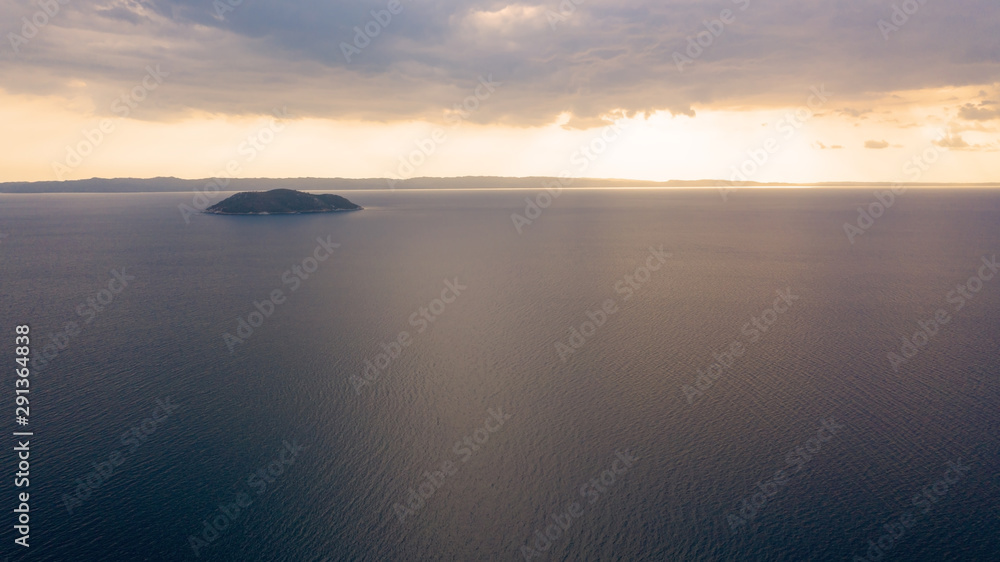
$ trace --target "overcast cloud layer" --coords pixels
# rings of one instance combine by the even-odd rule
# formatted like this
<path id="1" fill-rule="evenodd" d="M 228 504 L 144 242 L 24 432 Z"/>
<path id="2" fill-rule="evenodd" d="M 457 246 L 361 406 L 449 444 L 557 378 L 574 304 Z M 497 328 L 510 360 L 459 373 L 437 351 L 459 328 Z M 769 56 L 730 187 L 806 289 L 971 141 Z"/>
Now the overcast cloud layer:
<path id="1" fill-rule="evenodd" d="M 225 0 L 70 0 L 15 54 L 9 33 L 22 33 L 22 17 L 30 17 L 41 8 L 26 1 L 0 0 L 0 30 L 5 34 L 0 64 L 0 86 L 12 93 L 66 95 L 71 85 L 85 83 L 100 112 L 108 112 L 99 99 L 111 100 L 141 79 L 147 65 L 160 64 L 171 85 L 134 117 L 167 120 L 193 110 L 227 114 L 265 113 L 281 103 L 294 108 L 297 116 L 384 121 L 419 118 L 440 120 L 442 112 L 472 93 L 480 78 L 492 75 L 504 91 L 471 117 L 476 122 L 533 125 L 552 122 L 562 112 L 572 112 L 574 126 L 591 126 L 616 109 L 642 113 L 662 110 L 693 116 L 697 108 L 800 103 L 809 87 L 824 84 L 841 99 L 863 99 L 902 90 L 995 83 L 1000 79 L 1000 11 L 995 0 L 907 0 L 919 9 L 896 31 L 880 32 L 878 20 L 891 21 L 894 2 L 870 0 L 581 1 L 508 3 L 491 1 L 401 0 L 401 9 L 386 26 L 370 24 L 379 34 L 348 62 L 342 43 L 353 44 L 359 28 L 373 21 L 372 10 L 386 10 L 389 1 L 246 0 L 231 9 Z M 731 10 L 733 19 L 702 53 L 679 71 L 674 52 L 687 56 L 688 38 L 706 30 L 702 21 L 718 19 L 723 10 Z M 984 99 L 961 110 L 969 120 L 997 119 L 997 106 Z"/>

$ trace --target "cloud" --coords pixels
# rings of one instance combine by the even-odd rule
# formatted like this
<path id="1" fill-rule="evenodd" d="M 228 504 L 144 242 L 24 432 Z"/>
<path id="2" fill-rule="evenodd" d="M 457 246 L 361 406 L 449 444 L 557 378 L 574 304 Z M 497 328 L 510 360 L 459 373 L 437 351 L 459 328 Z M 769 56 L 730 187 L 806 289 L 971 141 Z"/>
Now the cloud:
<path id="1" fill-rule="evenodd" d="M 108 114 L 110 101 L 142 77 L 144 66 L 157 63 L 172 73 L 168 84 L 134 114 L 137 119 L 174 120 L 195 112 L 228 115 L 266 113 L 276 104 L 289 106 L 299 116 L 383 122 L 442 118 L 445 110 L 464 100 L 489 73 L 505 85 L 468 119 L 473 122 L 529 126 L 551 123 L 568 111 L 573 117 L 568 126 L 590 127 L 614 111 L 648 114 L 659 111 L 697 119 L 698 109 L 801 105 L 810 87 L 823 85 L 843 103 L 890 95 L 896 91 L 943 87 L 986 86 L 984 77 L 1000 76 L 1000 13 L 993 0 L 957 0 L 927 4 L 887 43 L 875 23 L 892 15 L 885 3 L 874 0 L 781 0 L 748 3 L 746 10 L 730 0 L 654 2 L 650 0 L 587 0 L 554 21 L 549 15 L 561 6 L 556 0 L 527 0 L 513 4 L 496 0 L 401 0 L 401 12 L 388 14 L 388 0 L 317 2 L 313 0 L 245 0 L 220 15 L 213 6 L 231 6 L 224 0 L 73 0 L 16 55 L 4 42 L 0 63 L 0 83 L 9 93 L 71 97 L 65 84 L 74 79 L 89 84 L 85 92 L 99 113 Z M 673 58 L 727 8 L 736 18 L 680 73 Z M 19 29 L 17 22 L 39 9 L 27 0 L 0 0 L 0 38 Z M 357 40 L 365 46 L 347 62 L 343 48 Z M 846 108 L 844 115 L 859 117 L 866 111 Z M 363 35 L 365 29 L 378 31 L 374 38 Z M 972 115 L 985 115 L 978 105 Z"/>
<path id="2" fill-rule="evenodd" d="M 969 148 L 970 145 L 958 134 L 949 134 L 942 138 L 943 139 L 932 141 L 935 145 L 946 148 L 955 148 L 960 149 L 965 148 Z"/>
<path id="3" fill-rule="evenodd" d="M 948 134 L 940 140 L 932 141 L 936 145 L 945 148 L 968 151 L 996 151 L 1000 142 L 995 142 L 984 144 L 971 144 L 964 140 L 961 135 L 952 132 Z"/>
<path id="4" fill-rule="evenodd" d="M 978 106 L 971 103 L 968 103 L 962 106 L 959 111 L 959 117 L 966 120 L 975 121 L 986 121 L 1000 118 L 1000 107 L 994 107 L 998 104 L 996 102 L 987 100 L 980 103 Z"/>
<path id="5" fill-rule="evenodd" d="M 838 114 L 845 115 L 855 118 L 866 118 L 863 116 L 874 111 L 871 109 L 864 109 L 860 110 L 851 108 L 844 108 L 836 111 Z"/>
<path id="6" fill-rule="evenodd" d="M 135 25 L 139 25 L 149 20 L 150 15 L 145 6 L 141 2 L 133 0 L 112 0 L 102 5 L 99 4 L 94 6 L 95 13 L 105 18 L 122 21 Z"/>
<path id="7" fill-rule="evenodd" d="M 836 145 L 828 146 L 821 142 L 817 141 L 816 144 L 817 147 L 822 150 L 833 149 L 843 149 L 843 145 Z"/>
<path id="8" fill-rule="evenodd" d="M 891 145 L 886 141 L 882 141 L 870 140 L 865 142 L 865 149 L 886 149 Z"/>
<path id="9" fill-rule="evenodd" d="M 998 132 L 998 127 L 991 125 L 987 125 L 979 121 L 959 121 L 955 120 L 948 124 L 948 130 L 954 133 L 958 133 L 970 131 L 985 133 L 994 133 Z"/>

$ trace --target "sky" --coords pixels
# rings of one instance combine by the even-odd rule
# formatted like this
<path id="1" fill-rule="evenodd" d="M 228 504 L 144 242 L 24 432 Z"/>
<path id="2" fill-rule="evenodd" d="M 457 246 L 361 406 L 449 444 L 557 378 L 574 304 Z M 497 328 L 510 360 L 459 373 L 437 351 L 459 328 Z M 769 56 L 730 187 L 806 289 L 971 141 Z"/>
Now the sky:
<path id="1" fill-rule="evenodd" d="M 1000 182 L 1000 7 L 995 0 L 529 0 L 525 2 L 426 0 L 321 1 L 317 0 L 0 0 L 0 117 L 7 134 L 0 136 L 0 181 L 70 180 L 97 177 L 273 177 L 568 176 L 656 180 L 731 179 L 767 182 L 880 181 Z"/>

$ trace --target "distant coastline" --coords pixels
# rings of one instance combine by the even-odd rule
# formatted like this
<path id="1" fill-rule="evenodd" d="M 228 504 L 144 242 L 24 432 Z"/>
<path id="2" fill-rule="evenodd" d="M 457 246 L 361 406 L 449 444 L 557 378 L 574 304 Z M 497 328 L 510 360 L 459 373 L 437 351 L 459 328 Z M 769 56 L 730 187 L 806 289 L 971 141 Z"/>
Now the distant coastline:
<path id="1" fill-rule="evenodd" d="M 216 184 L 211 178 L 192 180 L 167 177 L 149 179 L 123 178 L 108 179 L 96 178 L 82 180 L 0 183 L 0 193 L 154 193 L 203 191 L 208 183 Z M 846 188 L 883 188 L 892 186 L 893 182 L 845 182 L 793 183 L 733 182 L 721 180 L 674 180 L 661 182 L 621 179 L 575 178 L 566 188 L 691 188 L 746 187 L 750 188 L 783 187 Z M 385 190 L 390 188 L 388 180 L 381 178 L 356 179 L 344 178 L 248 178 L 219 181 L 226 184 L 222 190 L 227 192 L 264 191 L 280 187 L 303 191 L 350 191 Z M 394 181 L 393 188 L 397 190 L 430 189 L 543 189 L 547 187 L 563 185 L 558 177 L 492 177 L 474 176 L 441 178 L 424 177 Z M 943 187 L 962 188 L 1000 188 L 1000 182 L 992 183 L 905 183 L 906 187 L 925 188 Z"/>

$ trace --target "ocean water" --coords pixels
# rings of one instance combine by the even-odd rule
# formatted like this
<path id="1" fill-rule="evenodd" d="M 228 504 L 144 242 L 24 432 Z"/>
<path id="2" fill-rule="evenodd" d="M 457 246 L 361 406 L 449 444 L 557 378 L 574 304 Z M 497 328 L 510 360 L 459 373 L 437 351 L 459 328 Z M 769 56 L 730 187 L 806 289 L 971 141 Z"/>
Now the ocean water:
<path id="1" fill-rule="evenodd" d="M 13 560 L 223 560 L 227 561 L 606 560 L 996 560 L 1000 545 L 1000 277 L 985 265 L 1000 249 L 1000 191 L 911 190 L 880 214 L 871 190 L 747 189 L 721 197 L 716 190 L 565 190 L 544 208 L 525 210 L 536 190 L 341 192 L 367 209 L 356 213 L 257 217 L 193 216 L 188 224 L 178 210 L 193 194 L 0 195 L 0 354 L 13 368 L 15 325 L 30 324 L 33 354 L 29 427 L 14 425 L 14 374 L 8 368 L 2 397 L 9 431 L 31 430 L 30 549 L 15 546 L 14 439 L 7 437 L 0 494 L 6 515 L 1 553 Z M 843 227 L 869 206 L 879 216 L 851 240 Z"/>

